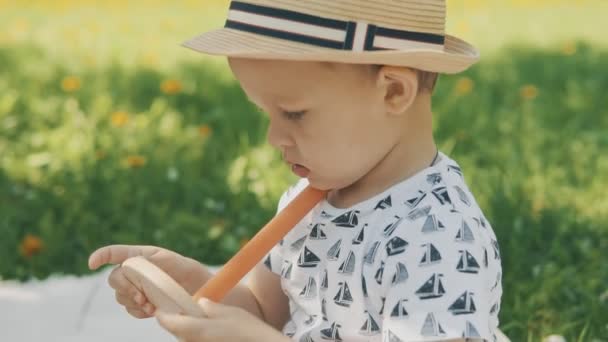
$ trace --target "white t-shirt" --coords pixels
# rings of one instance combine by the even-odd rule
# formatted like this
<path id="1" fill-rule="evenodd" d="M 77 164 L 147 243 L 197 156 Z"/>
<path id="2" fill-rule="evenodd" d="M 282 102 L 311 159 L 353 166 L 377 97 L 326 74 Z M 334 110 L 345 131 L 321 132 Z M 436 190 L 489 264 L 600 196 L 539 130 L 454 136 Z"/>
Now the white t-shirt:
<path id="1" fill-rule="evenodd" d="M 502 291 L 500 254 L 496 236 L 465 183 L 461 169 L 455 161 L 441 153 L 439 162 L 375 196 L 346 209 L 337 209 L 323 199 L 262 261 L 271 271 L 281 276 L 282 290 L 289 298 L 291 317 L 282 332 L 296 341 L 388 341 L 436 341 L 467 337 L 495 341 Z M 309 183 L 302 179 L 283 194 L 279 203 L 279 212 Z"/>

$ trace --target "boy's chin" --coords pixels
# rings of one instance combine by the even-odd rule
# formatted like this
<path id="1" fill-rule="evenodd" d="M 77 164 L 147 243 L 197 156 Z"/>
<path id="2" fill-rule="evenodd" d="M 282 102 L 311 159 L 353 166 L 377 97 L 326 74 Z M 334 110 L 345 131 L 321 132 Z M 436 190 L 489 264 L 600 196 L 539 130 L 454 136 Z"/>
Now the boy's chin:
<path id="1" fill-rule="evenodd" d="M 309 175 L 307 178 L 309 185 L 313 188 L 320 190 L 328 191 L 333 189 L 333 186 L 327 182 L 323 182 L 323 181 L 319 179 L 314 177 L 313 175 Z"/>

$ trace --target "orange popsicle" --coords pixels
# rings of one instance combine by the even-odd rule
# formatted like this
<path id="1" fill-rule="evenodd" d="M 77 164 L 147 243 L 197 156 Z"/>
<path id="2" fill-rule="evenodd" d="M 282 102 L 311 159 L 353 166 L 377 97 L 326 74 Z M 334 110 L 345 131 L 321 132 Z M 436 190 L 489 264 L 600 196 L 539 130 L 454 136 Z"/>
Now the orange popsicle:
<path id="1" fill-rule="evenodd" d="M 240 281 L 291 229 L 319 202 L 325 197 L 327 191 L 319 190 L 308 186 L 281 211 L 273 218 L 219 270 L 217 274 L 203 285 L 193 296 L 194 300 L 197 301 L 203 297 L 211 300 L 215 302 L 220 302 L 227 293 L 240 282 Z"/>

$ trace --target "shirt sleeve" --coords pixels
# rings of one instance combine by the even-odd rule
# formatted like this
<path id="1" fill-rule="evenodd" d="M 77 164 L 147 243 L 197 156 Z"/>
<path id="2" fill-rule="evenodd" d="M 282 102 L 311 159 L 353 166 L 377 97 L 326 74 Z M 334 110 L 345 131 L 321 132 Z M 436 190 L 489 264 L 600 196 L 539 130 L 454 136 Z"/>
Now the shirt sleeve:
<path id="1" fill-rule="evenodd" d="M 455 236 L 446 233 L 432 234 L 410 240 L 405 252 L 387 258 L 384 270 L 384 281 L 382 294 L 383 308 L 381 313 L 383 341 L 439 341 L 462 338 L 468 338 L 487 341 L 495 341 L 494 332 L 498 325 L 496 290 L 492 286 L 500 269 L 500 264 L 495 262 L 492 252 L 492 242 L 481 239 L 465 242 L 455 240 Z M 486 254 L 489 254 L 492 262 L 488 263 Z"/>
<path id="2" fill-rule="evenodd" d="M 281 241 L 274 246 L 266 255 L 263 260 L 266 267 L 271 271 L 276 274 L 281 275 L 282 266 L 284 258 L 282 252 L 282 248 L 284 244 L 285 236 Z M 275 215 L 279 213 L 306 187 L 307 183 L 306 179 L 302 179 L 295 184 L 289 187 L 281 196 L 277 207 L 277 211 Z"/>

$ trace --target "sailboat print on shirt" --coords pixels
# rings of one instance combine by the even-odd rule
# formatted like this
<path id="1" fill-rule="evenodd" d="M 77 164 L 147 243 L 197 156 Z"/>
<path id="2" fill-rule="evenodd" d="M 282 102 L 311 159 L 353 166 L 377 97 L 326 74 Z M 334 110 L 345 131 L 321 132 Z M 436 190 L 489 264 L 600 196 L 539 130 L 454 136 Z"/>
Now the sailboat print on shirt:
<path id="1" fill-rule="evenodd" d="M 484 217 L 482 216 L 481 215 L 479 219 L 481 224 L 481 225 L 483 228 L 487 228 L 486 221 Z"/>
<path id="2" fill-rule="evenodd" d="M 341 265 L 338 270 L 338 273 L 341 273 L 349 275 L 353 273 L 355 269 L 355 255 L 353 251 L 350 251 L 347 257 L 343 263 Z"/>
<path id="3" fill-rule="evenodd" d="M 352 240 L 352 244 L 355 245 L 361 244 L 363 242 L 364 238 L 364 232 L 368 224 L 364 224 L 357 236 L 357 237 Z"/>
<path id="4" fill-rule="evenodd" d="M 321 286 L 321 291 L 324 291 L 328 289 L 328 273 L 326 268 L 323 273 L 322 281 Z"/>
<path id="5" fill-rule="evenodd" d="M 447 190 L 447 189 L 444 185 L 443 187 L 439 187 L 432 190 L 433 195 L 437 198 L 441 205 L 445 205 L 447 204 L 452 205 L 452 202 Z"/>
<path id="6" fill-rule="evenodd" d="M 375 259 L 376 254 L 380 245 L 380 241 L 375 241 L 366 254 L 364 258 L 364 262 L 368 264 L 373 264 Z"/>
<path id="7" fill-rule="evenodd" d="M 477 262 L 475 258 L 466 250 L 459 250 L 460 255 L 460 259 L 458 263 L 456 268 L 459 272 L 477 274 L 480 268 L 480 266 Z"/>
<path id="8" fill-rule="evenodd" d="M 358 210 L 352 210 L 354 211 L 349 211 L 337 217 L 330 222 L 334 223 L 336 226 L 341 227 L 352 228 L 358 225 L 358 214 L 361 212 Z"/>
<path id="9" fill-rule="evenodd" d="M 342 340 L 339 333 L 339 328 L 341 328 L 341 325 L 334 322 L 331 326 L 330 328 L 323 329 L 320 331 L 321 335 L 322 340 L 338 341 L 342 341 Z"/>
<path id="10" fill-rule="evenodd" d="M 416 197 L 414 197 L 405 201 L 405 204 L 412 209 L 417 207 L 420 202 L 425 198 L 427 194 L 419 190 L 420 195 Z"/>
<path id="11" fill-rule="evenodd" d="M 310 335 L 310 332 L 306 332 L 305 334 L 300 337 L 299 342 L 314 342 Z"/>
<path id="12" fill-rule="evenodd" d="M 403 342 L 402 340 L 389 329 L 388 328 L 386 335 L 385 333 L 383 342 Z"/>
<path id="13" fill-rule="evenodd" d="M 270 270 L 272 271 L 272 267 L 271 254 L 269 253 L 265 259 L 264 261 L 264 265 Z"/>
<path id="14" fill-rule="evenodd" d="M 466 314 L 470 314 L 475 312 L 476 308 L 472 298 L 473 292 L 466 291 L 447 309 L 455 315 Z"/>
<path id="15" fill-rule="evenodd" d="M 333 299 L 336 304 L 341 306 L 348 307 L 353 303 L 353 298 L 352 296 L 349 288 L 347 282 L 338 282 L 339 288 L 338 292 Z"/>
<path id="16" fill-rule="evenodd" d="M 445 332 L 439 323 L 435 318 L 433 313 L 429 313 L 426 318 L 421 330 L 421 335 L 426 336 L 443 336 L 446 334 Z"/>
<path id="17" fill-rule="evenodd" d="M 492 292 L 499 284 L 501 280 L 502 273 L 500 272 L 498 272 L 496 276 L 496 279 L 494 284 L 491 289 Z"/>
<path id="18" fill-rule="evenodd" d="M 462 242 L 473 242 L 474 238 L 473 233 L 469 226 L 466 222 L 467 221 L 463 220 L 460 229 L 459 229 L 455 238 L 455 241 Z"/>
<path id="19" fill-rule="evenodd" d="M 324 321 L 328 321 L 326 309 L 326 302 L 327 302 L 325 298 L 323 298 L 321 305 L 322 313 L 322 317 Z"/>
<path id="20" fill-rule="evenodd" d="M 385 263 L 384 261 L 381 261 L 381 265 L 377 271 L 376 270 L 375 278 L 376 282 L 380 285 L 382 285 L 382 280 L 384 271 Z"/>
<path id="21" fill-rule="evenodd" d="M 342 240 L 343 239 L 339 239 L 335 244 L 331 246 L 327 254 L 327 258 L 328 260 L 333 261 L 338 260 L 340 252 L 340 247 Z"/>
<path id="22" fill-rule="evenodd" d="M 460 167 L 459 167 L 455 165 L 449 165 L 447 166 L 448 172 L 451 171 L 452 171 L 456 173 L 462 178 L 463 178 L 463 173 Z"/>
<path id="23" fill-rule="evenodd" d="M 500 253 L 499 246 L 497 241 L 493 239 L 491 239 L 491 241 L 494 251 L 495 259 L 500 259 Z"/>
<path id="24" fill-rule="evenodd" d="M 315 279 L 313 277 L 309 277 L 307 284 L 305 286 L 300 293 L 299 296 L 304 298 L 309 299 L 316 297 L 317 293 L 317 288 Z"/>
<path id="25" fill-rule="evenodd" d="M 359 334 L 362 335 L 367 336 L 371 336 L 376 335 L 380 333 L 380 328 L 376 321 L 375 321 L 370 313 L 366 310 L 365 313 L 367 314 L 367 318 L 359 331 Z"/>
<path id="26" fill-rule="evenodd" d="M 327 239 L 327 237 L 323 230 L 320 228 L 326 225 L 324 224 L 315 224 L 311 231 L 310 235 L 310 239 L 313 240 L 323 240 Z"/>
<path id="27" fill-rule="evenodd" d="M 408 213 L 407 217 L 410 221 L 414 221 L 421 217 L 428 216 L 429 213 L 431 209 L 431 205 L 427 205 L 427 206 L 419 208 L 417 208 Z"/>
<path id="28" fill-rule="evenodd" d="M 463 333 L 462 337 L 465 338 L 479 338 L 481 337 L 479 333 L 475 327 L 474 328 L 473 324 L 468 321 L 466 321 L 466 327 L 464 332 Z"/>
<path id="29" fill-rule="evenodd" d="M 484 252 L 484 267 L 487 268 L 488 268 L 489 263 L 488 262 L 488 257 L 487 250 L 484 246 L 483 248 Z"/>
<path id="30" fill-rule="evenodd" d="M 427 243 L 429 244 L 423 244 L 422 247 L 426 247 L 425 252 L 419 264 L 419 266 L 427 266 L 439 263 L 441 260 L 441 256 L 439 252 L 436 248 L 432 243 Z"/>
<path id="31" fill-rule="evenodd" d="M 442 222 L 438 220 L 434 214 L 430 214 L 432 215 L 427 216 L 427 218 L 424 224 L 423 223 L 422 232 L 425 233 L 431 233 L 445 230 L 445 227 Z"/>
<path id="32" fill-rule="evenodd" d="M 409 301 L 406 299 L 402 299 L 397 302 L 397 303 L 393 308 L 391 312 L 390 317 L 394 319 L 403 319 L 408 317 L 409 315 L 404 306 L 405 302 Z"/>
<path id="33" fill-rule="evenodd" d="M 290 279 L 291 278 L 292 266 L 293 266 L 292 262 L 288 261 L 289 260 L 284 260 L 281 271 L 281 274 L 282 278 L 286 279 Z"/>
<path id="34" fill-rule="evenodd" d="M 380 201 L 378 203 L 375 207 L 374 210 L 378 210 L 379 209 L 383 210 L 392 207 L 392 200 L 390 195 Z"/>
<path id="35" fill-rule="evenodd" d="M 392 223 L 386 226 L 383 231 L 385 237 L 388 237 L 393 234 L 394 230 L 398 227 L 403 220 L 404 219 L 400 217 L 395 215 L 396 220 Z"/>
<path id="36" fill-rule="evenodd" d="M 442 178 L 440 173 L 433 173 L 427 175 L 426 180 L 430 185 L 434 185 L 439 184 L 442 180 Z"/>
<path id="37" fill-rule="evenodd" d="M 318 256 L 316 256 L 313 252 L 308 249 L 308 247 L 305 247 L 303 251 L 300 254 L 298 261 L 298 266 L 301 267 L 308 268 L 315 267 L 319 264 L 320 260 Z"/>
<path id="38" fill-rule="evenodd" d="M 364 297 L 368 297 L 368 295 L 366 283 L 366 279 L 362 274 L 361 280 L 362 278 L 362 289 Z"/>
<path id="39" fill-rule="evenodd" d="M 399 237 L 395 236 L 387 242 L 386 247 L 386 249 L 388 256 L 393 256 L 404 252 L 409 244 L 408 242 L 404 240 Z"/>
<path id="40" fill-rule="evenodd" d="M 415 292 L 421 300 L 436 298 L 443 296 L 446 292 L 441 281 L 441 277 L 443 277 L 443 274 L 439 274 L 435 273 Z"/>
<path id="41" fill-rule="evenodd" d="M 323 210 L 320 214 L 320 217 L 323 218 L 330 218 L 334 216 L 330 214 Z"/>
<path id="42" fill-rule="evenodd" d="M 304 322 L 305 325 L 308 326 L 312 325 L 315 321 L 318 316 L 316 315 L 309 315 L 307 320 L 305 321 Z"/>
<path id="43" fill-rule="evenodd" d="M 463 189 L 456 185 L 454 187 L 458 194 L 461 201 L 468 206 L 471 206 L 471 202 L 468 196 L 464 191 Z"/>
<path id="44" fill-rule="evenodd" d="M 498 303 L 494 303 L 491 308 L 490 311 L 490 315 L 494 315 L 497 312 L 498 308 Z"/>
<path id="45" fill-rule="evenodd" d="M 392 286 L 394 286 L 398 284 L 403 282 L 408 279 L 409 275 L 405 265 L 403 263 L 399 262 L 398 262 L 396 266 L 396 271 L 392 279 Z"/>
<path id="46" fill-rule="evenodd" d="M 294 251 L 299 251 L 304 244 L 306 239 L 308 235 L 305 235 L 303 236 L 291 244 L 291 250 Z"/>

